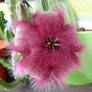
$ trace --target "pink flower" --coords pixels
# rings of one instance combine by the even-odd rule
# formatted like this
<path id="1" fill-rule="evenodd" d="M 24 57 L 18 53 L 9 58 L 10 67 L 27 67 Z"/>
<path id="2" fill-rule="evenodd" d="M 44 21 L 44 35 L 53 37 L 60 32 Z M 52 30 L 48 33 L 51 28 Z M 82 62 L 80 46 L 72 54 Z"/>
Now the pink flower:
<path id="1" fill-rule="evenodd" d="M 17 21 L 15 25 L 16 30 L 14 46 L 13 44 L 12 49 L 17 52 L 23 53 L 24 55 L 23 59 L 16 64 L 16 67 L 17 75 L 22 76 L 20 75 L 28 74 L 32 76 L 36 81 L 38 83 L 42 84 L 49 83 L 52 81 L 57 83 L 61 82 L 61 81 L 64 77 L 71 69 L 79 67 L 80 63 L 78 56 L 76 54 L 82 51 L 82 45 L 81 45 L 79 40 L 76 35 L 75 28 L 70 24 L 65 24 L 64 16 L 62 11 L 59 8 L 58 10 L 49 12 L 36 12 L 33 16 L 33 22 L 23 21 Z"/>

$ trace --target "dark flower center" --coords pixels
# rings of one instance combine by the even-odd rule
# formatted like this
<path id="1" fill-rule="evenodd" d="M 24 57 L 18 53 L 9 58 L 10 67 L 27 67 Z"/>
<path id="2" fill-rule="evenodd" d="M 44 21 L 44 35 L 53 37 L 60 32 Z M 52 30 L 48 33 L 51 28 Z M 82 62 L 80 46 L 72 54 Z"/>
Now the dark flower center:
<path id="1" fill-rule="evenodd" d="M 53 37 L 48 37 L 46 41 L 45 39 L 45 45 L 46 49 L 51 50 L 55 50 L 59 48 L 59 44 L 60 44 L 57 39 L 58 38 L 54 39 Z"/>

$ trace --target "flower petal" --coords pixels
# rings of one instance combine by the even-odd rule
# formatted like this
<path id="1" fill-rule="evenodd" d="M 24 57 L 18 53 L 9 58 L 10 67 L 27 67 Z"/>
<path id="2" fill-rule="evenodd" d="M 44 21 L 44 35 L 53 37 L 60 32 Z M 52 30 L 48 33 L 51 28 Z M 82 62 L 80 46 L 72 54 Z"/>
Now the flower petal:
<path id="1" fill-rule="evenodd" d="M 63 28 L 64 22 L 64 15 L 61 9 L 60 10 L 58 9 L 57 11 L 45 12 L 36 12 L 36 14 L 34 14 L 33 18 L 34 24 L 36 24 L 38 26 L 40 31 L 43 32 L 48 33 L 52 33 L 52 35 L 54 31 L 54 33 L 60 31 L 59 28 L 60 30 L 62 26 Z"/>
<path id="2" fill-rule="evenodd" d="M 81 52 L 83 48 L 83 46 L 80 42 L 80 41 L 77 36 L 77 34 L 73 26 L 69 24 L 65 24 L 67 25 L 64 25 L 63 30 L 61 33 L 62 34 L 57 34 L 57 37 L 60 41 L 62 45 L 66 48 L 70 48 L 72 50 L 70 51 L 77 52 Z"/>

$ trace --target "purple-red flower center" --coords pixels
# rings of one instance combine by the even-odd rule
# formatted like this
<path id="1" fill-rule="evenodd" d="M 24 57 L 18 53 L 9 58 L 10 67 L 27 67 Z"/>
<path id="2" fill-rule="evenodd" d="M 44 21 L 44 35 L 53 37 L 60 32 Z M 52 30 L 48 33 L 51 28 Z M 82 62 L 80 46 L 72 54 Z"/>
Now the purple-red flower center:
<path id="1" fill-rule="evenodd" d="M 44 41 L 44 46 L 46 49 L 47 50 L 57 50 L 59 48 L 59 44 L 60 44 L 58 40 L 56 40 L 58 39 L 53 37 L 49 37 L 45 40 Z"/>

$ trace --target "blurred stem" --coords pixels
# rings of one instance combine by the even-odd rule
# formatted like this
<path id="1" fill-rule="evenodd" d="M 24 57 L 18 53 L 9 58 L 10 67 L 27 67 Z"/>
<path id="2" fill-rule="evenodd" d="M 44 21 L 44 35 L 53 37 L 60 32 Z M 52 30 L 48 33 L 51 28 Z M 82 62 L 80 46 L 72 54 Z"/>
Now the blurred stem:
<path id="1" fill-rule="evenodd" d="M 67 1 L 69 0 L 40 0 L 42 1 L 41 5 L 44 11 L 50 10 L 50 7 L 54 6 L 52 5 L 57 5 L 57 3 L 64 6 L 62 7 L 65 9 L 66 15 L 66 22 L 69 22 L 76 26 L 78 25 L 77 22 L 76 15 L 73 10 L 69 2 Z M 39 0 L 38 0 L 39 2 L 41 1 Z"/>
<path id="2" fill-rule="evenodd" d="M 10 4 L 10 8 L 9 6 L 10 10 L 10 15 L 12 23 L 14 22 L 14 19 L 15 21 L 17 17 L 16 14 L 16 0 L 9 0 Z"/>
<path id="3" fill-rule="evenodd" d="M 0 88 L 4 89 L 5 90 L 9 90 L 16 87 L 19 83 L 26 81 L 27 81 L 28 76 L 25 76 L 21 79 L 16 79 L 16 81 L 12 83 L 8 83 L 4 81 L 1 79 L 0 80 Z"/>
<path id="4" fill-rule="evenodd" d="M 15 82 L 8 84 L 10 83 L 7 83 L 4 81 L 0 79 L 0 86 L 2 89 L 9 90 L 16 87 L 19 83 L 23 81 L 23 79 L 19 80 L 16 80 Z"/>
<path id="5" fill-rule="evenodd" d="M 6 60 L 3 58 L 2 59 L 1 57 L 0 62 L 3 66 L 7 68 L 12 69 L 12 65 Z"/>
<path id="6" fill-rule="evenodd" d="M 76 15 L 73 10 L 71 6 L 68 1 L 69 0 L 61 0 L 62 1 L 66 8 L 68 13 L 69 19 L 70 17 L 70 22 L 75 25 L 77 25 L 77 22 Z M 61 1 L 59 0 L 57 0 L 59 1 Z"/>
<path id="7" fill-rule="evenodd" d="M 44 11 L 47 11 L 48 9 L 48 0 L 41 0 L 42 7 Z"/>

